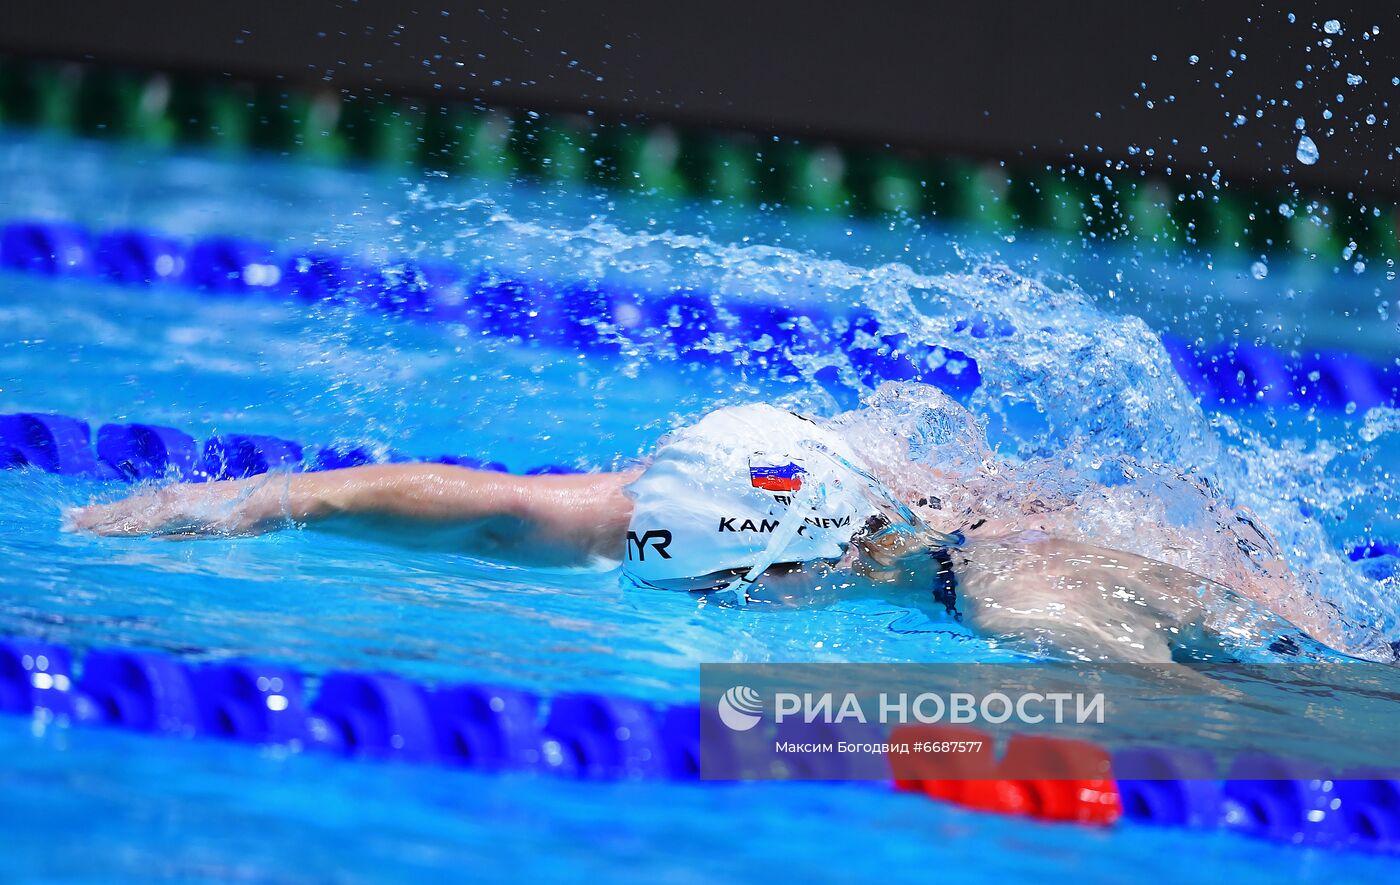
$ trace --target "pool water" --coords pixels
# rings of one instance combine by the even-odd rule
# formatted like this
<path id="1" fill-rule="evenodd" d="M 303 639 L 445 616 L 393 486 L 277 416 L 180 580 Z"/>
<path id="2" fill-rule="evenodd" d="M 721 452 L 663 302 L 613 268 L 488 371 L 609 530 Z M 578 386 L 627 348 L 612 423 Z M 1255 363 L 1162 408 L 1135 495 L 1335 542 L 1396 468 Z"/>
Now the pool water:
<path id="1" fill-rule="evenodd" d="M 1362 433 L 1368 416 L 1287 408 L 1205 416 L 1171 370 L 1155 334 L 1168 331 L 1214 342 L 1243 333 L 1293 347 L 1346 347 L 1378 360 L 1394 358 L 1394 325 L 1371 322 L 1379 280 L 1278 267 L 1265 279 L 1117 247 L 983 239 L 913 223 L 886 226 L 541 190 L 525 184 L 315 169 L 272 159 L 229 160 L 11 137 L 0 145 L 0 205 L 8 218 L 55 217 L 91 225 L 253 236 L 287 251 L 323 246 L 383 262 L 428 258 L 508 268 L 554 279 L 606 279 L 835 308 L 859 303 L 910 332 L 976 352 L 985 384 L 970 402 L 1005 457 L 1040 457 L 1069 447 L 1063 479 L 1101 476 L 1104 458 L 1200 467 L 1233 499 L 1259 511 L 1356 623 L 1394 628 L 1396 606 L 1381 563 L 1351 564 L 1343 552 L 1368 537 L 1400 538 L 1391 480 L 1400 458 L 1386 434 Z M 863 786 L 596 784 L 365 763 L 207 742 L 162 740 L 0 719 L 0 842 L 15 877 L 393 881 L 435 875 L 714 881 L 782 872 L 819 880 L 863 876 L 925 878 L 933 868 L 988 882 L 1015 874 L 1120 881 L 1125 871 L 1159 868 L 1163 855 L 1193 857 L 1193 874 L 1227 879 L 1357 879 L 1381 875 L 1378 859 L 1252 842 L 1239 836 L 1121 827 L 1107 834 L 979 815 Z M 317 673 L 340 668 L 509 684 L 548 694 L 577 689 L 674 702 L 694 698 L 700 662 L 1021 660 L 1023 655 L 896 603 L 874 600 L 786 612 L 698 605 L 687 595 L 623 589 L 615 572 L 524 569 L 309 532 L 185 544 L 60 533 L 61 508 L 126 491 L 118 485 L 12 470 L 0 474 L 0 631 L 75 645 L 161 649 L 196 660 L 256 656 Z M 582 353 L 340 306 L 4 273 L 0 280 L 0 409 L 173 425 L 194 434 L 245 432 L 390 449 L 414 456 L 477 455 L 519 469 L 544 462 L 601 470 L 637 462 L 663 433 L 720 405 L 767 400 L 829 416 L 860 398 L 859 384 L 673 361 L 642 340 L 616 354 Z M 1006 339 L 973 341 L 956 329 L 958 316 L 991 316 L 1018 329 Z M 1306 292 L 1281 323 L 1279 291 Z"/>

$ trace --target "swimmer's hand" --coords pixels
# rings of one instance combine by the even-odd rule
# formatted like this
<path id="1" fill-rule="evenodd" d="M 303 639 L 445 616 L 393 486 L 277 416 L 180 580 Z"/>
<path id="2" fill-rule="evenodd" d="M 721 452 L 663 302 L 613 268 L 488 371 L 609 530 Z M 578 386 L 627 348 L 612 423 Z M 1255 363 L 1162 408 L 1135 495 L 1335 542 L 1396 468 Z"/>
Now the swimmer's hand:
<path id="1" fill-rule="evenodd" d="M 290 521 L 287 505 L 288 476 L 284 474 L 257 477 L 252 480 L 173 485 L 106 504 L 94 504 L 65 511 L 63 527 L 67 531 L 85 531 L 104 536 L 160 536 L 176 538 L 255 535 L 280 527 Z"/>

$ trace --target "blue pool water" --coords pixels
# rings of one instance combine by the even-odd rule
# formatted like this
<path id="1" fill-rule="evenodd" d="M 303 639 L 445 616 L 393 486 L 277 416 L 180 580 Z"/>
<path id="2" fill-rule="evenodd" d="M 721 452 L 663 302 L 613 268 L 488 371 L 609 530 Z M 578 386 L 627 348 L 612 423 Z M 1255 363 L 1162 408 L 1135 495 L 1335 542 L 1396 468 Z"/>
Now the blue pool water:
<path id="1" fill-rule="evenodd" d="M 488 264 L 558 279 L 598 278 L 834 307 L 861 302 L 912 333 L 977 348 L 984 386 L 971 403 L 1006 456 L 1071 449 L 1060 479 L 1100 476 L 1104 455 L 1203 467 L 1231 498 L 1257 509 L 1354 620 L 1394 628 L 1392 589 L 1343 553 L 1368 537 L 1400 539 L 1389 477 L 1400 465 L 1391 437 L 1364 432 L 1367 415 L 1282 408 L 1204 416 L 1171 370 L 1153 330 L 1214 342 L 1237 336 L 1287 348 L 1343 347 L 1382 362 L 1395 356 L 1395 324 L 1379 322 L 1385 278 L 1280 266 L 1258 281 L 1241 268 L 1099 246 L 988 239 L 911 224 L 886 227 L 540 190 L 526 185 L 322 170 L 279 161 L 168 157 L 14 137 L 0 144 L 0 205 L 5 215 L 262 239 L 288 251 L 325 246 L 384 263 L 408 257 Z M 199 741 L 174 741 L 0 719 L 0 845 L 17 877 L 387 881 L 435 874 L 715 881 L 781 872 L 814 879 L 867 875 L 925 879 L 932 868 L 990 881 L 1030 874 L 1110 881 L 1181 855 L 1220 879 L 1363 879 L 1383 873 L 1378 859 L 1252 842 L 1240 836 L 1124 827 L 1104 833 L 978 815 L 866 787 L 579 783 L 365 763 Z M 698 662 L 1015 660 L 1018 654 L 892 603 L 870 600 L 788 613 L 700 606 L 686 595 L 622 590 L 614 573 L 529 570 L 306 532 L 185 544 L 61 534 L 60 508 L 124 491 L 115 485 L 17 470 L 0 474 L 0 631 L 74 644 L 160 649 L 193 659 L 254 658 L 285 661 L 313 673 L 342 668 L 511 684 L 548 694 L 581 689 L 673 702 L 694 697 Z M 641 459 L 659 435 L 720 405 L 765 399 L 830 415 L 860 395 L 853 383 L 822 384 L 671 361 L 643 342 L 603 357 L 357 309 L 6 273 L 0 280 L 0 409 L 176 425 L 201 438 L 213 432 L 262 432 L 310 442 L 376 445 L 413 455 L 472 454 L 520 468 L 545 462 L 602 470 Z M 953 320 L 973 313 L 1013 322 L 1018 334 L 998 342 L 960 339 Z"/>

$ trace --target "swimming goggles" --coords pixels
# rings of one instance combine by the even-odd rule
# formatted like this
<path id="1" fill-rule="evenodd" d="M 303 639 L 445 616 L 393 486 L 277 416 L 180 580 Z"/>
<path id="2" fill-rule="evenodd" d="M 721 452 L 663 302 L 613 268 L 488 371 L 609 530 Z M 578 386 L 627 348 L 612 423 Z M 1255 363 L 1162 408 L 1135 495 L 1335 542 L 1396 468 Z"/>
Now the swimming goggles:
<path id="1" fill-rule="evenodd" d="M 867 471 L 815 440 L 802 440 L 799 444 L 809 453 L 825 458 L 837 467 L 860 481 L 867 498 L 885 517 L 887 524 L 870 537 L 873 542 L 896 532 L 917 538 L 941 548 L 958 546 L 965 541 L 961 533 L 947 534 L 933 529 L 916 513 L 899 499 L 882 483 Z M 741 604 L 749 603 L 748 589 L 773 565 L 784 560 L 784 553 L 803 526 L 806 513 L 821 506 L 826 497 L 829 476 L 813 484 L 805 485 L 788 501 L 785 513 L 752 567 L 723 589 L 735 593 Z"/>

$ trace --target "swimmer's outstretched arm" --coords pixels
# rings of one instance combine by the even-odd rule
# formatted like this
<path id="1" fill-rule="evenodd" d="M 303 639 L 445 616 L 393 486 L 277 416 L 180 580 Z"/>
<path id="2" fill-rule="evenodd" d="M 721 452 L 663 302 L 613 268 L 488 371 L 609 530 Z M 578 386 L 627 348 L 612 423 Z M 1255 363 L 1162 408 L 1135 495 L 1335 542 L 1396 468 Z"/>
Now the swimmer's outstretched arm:
<path id="1" fill-rule="evenodd" d="M 74 509 L 65 514 L 67 527 L 103 535 L 183 538 L 258 534 L 293 525 L 368 534 L 408 546 L 446 548 L 460 552 L 537 565 L 580 565 L 595 557 L 620 558 L 632 505 L 621 489 L 637 475 L 633 472 L 567 475 L 519 476 L 430 463 L 365 466 L 313 473 L 277 473 L 241 480 L 173 485 L 110 503 Z"/>

